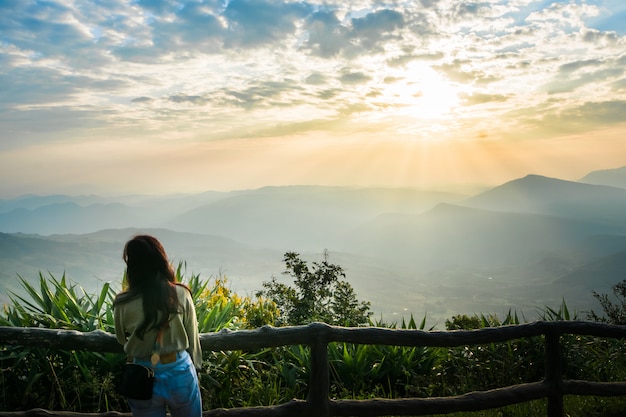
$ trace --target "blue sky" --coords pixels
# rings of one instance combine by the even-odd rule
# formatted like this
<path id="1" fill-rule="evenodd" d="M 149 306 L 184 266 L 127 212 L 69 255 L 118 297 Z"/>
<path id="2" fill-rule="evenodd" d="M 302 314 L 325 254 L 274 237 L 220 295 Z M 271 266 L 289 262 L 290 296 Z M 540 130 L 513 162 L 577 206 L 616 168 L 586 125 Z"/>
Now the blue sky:
<path id="1" fill-rule="evenodd" d="M 277 1 L 255 0 L 213 1 L 140 0 L 72 1 L 0 0 L 0 198 L 29 193 L 161 193 L 254 188 L 266 185 L 307 184 L 374 186 L 442 187 L 498 183 L 531 173 L 576 180 L 591 170 L 626 166 L 626 4 L 621 0 L 532 1 L 528 0 L 466 2 L 447 0 L 393 1 Z"/>

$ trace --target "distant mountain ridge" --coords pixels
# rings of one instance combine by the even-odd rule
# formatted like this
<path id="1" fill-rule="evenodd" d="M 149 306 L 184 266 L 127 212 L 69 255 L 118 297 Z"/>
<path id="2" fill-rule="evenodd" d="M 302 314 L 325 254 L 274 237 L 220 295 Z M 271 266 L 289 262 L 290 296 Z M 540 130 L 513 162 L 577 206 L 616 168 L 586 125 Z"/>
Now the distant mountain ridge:
<path id="1" fill-rule="evenodd" d="M 624 279 L 620 269 L 626 253 L 626 188 L 563 180 L 531 174 L 472 196 L 407 189 L 309 186 L 265 187 L 259 189 L 170 196 L 125 196 L 111 199 L 102 197 L 32 196 L 0 202 L 0 293 L 15 289 L 17 273 L 35 278 L 37 271 L 66 272 L 79 283 L 94 286 L 101 280 L 119 281 L 123 266 L 121 255 L 122 243 L 136 233 L 153 233 L 163 241 L 174 261 L 186 261 L 192 271 L 211 276 L 224 272 L 238 289 L 250 294 L 259 289 L 262 282 L 283 272 L 282 255 L 289 250 L 299 252 L 307 259 L 318 260 L 326 248 L 331 255 L 330 261 L 342 266 L 360 298 L 371 301 L 374 310 L 388 315 L 414 313 L 441 319 L 453 314 L 490 313 L 559 303 L 565 294 L 571 309 L 589 309 L 595 301 L 589 291 L 607 292 L 612 284 Z"/>
<path id="2" fill-rule="evenodd" d="M 265 187 L 253 190 L 193 195 L 155 197 L 151 196 L 124 196 L 108 200 L 92 197 L 78 196 L 75 202 L 68 196 L 43 196 L 39 201 L 33 196 L 0 202 L 0 232 L 41 234 L 90 233 L 103 229 L 136 227 L 145 228 L 168 228 L 177 231 L 220 235 L 263 246 L 286 247 L 309 241 L 308 247 L 317 247 L 325 245 L 338 228 L 345 228 L 383 212 L 416 212 L 425 210 L 442 201 L 451 202 L 459 201 L 467 196 L 455 194 L 407 189 L 310 186 L 289 186 L 285 187 Z M 20 200 L 24 202 L 24 207 L 19 207 Z M 91 204 L 81 205 L 90 200 Z"/>
<path id="3" fill-rule="evenodd" d="M 404 189 L 327 187 L 305 187 L 273 187 L 256 190 L 226 198 L 184 213 L 163 225 L 174 230 L 189 231 L 226 235 L 241 241 L 251 242 L 255 245 L 287 248 L 298 247 L 314 250 L 320 250 L 334 241 L 339 234 L 381 213 L 392 212 L 414 213 L 426 210 L 442 201 L 460 201 L 465 197 L 453 194 Z M 227 221 L 233 217 L 237 221 Z"/>
<path id="4" fill-rule="evenodd" d="M 19 208 L 0 214 L 0 224 L 4 232 L 15 233 L 21 232 L 28 233 L 36 233 L 46 235 L 63 232 L 68 233 L 91 233 L 105 228 L 128 227 L 134 225 L 145 225 L 145 216 L 120 203 L 94 204 L 84 207 L 72 202 L 66 202 L 47 205 L 30 210 L 23 208 Z"/>
<path id="5" fill-rule="evenodd" d="M 585 183 L 600 185 L 604 185 L 622 188 L 626 188 L 626 166 L 618 168 L 604 170 L 594 171 L 586 175 L 578 181 Z"/>
<path id="6" fill-rule="evenodd" d="M 595 222 L 610 229 L 617 227 L 620 232 L 626 230 L 626 189 L 600 185 L 594 185 L 545 177 L 536 175 L 529 175 L 523 178 L 511 181 L 473 197 L 463 202 L 465 206 L 497 211 L 519 212 L 544 214 L 583 220 L 589 222 Z"/>

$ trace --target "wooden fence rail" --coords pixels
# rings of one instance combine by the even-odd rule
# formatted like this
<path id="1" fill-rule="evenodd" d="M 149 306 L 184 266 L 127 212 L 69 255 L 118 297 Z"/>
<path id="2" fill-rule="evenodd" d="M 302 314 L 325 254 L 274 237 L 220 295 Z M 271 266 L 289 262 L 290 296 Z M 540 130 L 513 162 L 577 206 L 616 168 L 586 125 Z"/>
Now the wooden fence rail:
<path id="1" fill-rule="evenodd" d="M 565 334 L 626 339 L 626 326 L 621 326 L 579 321 L 562 321 L 550 322 L 540 321 L 532 323 L 464 331 L 430 331 L 368 327 L 362 328 L 346 328 L 317 323 L 307 325 L 277 328 L 266 326 L 253 330 L 232 331 L 224 330 L 200 335 L 202 350 L 248 350 L 289 345 L 308 345 L 311 349 L 311 373 L 307 400 L 294 400 L 280 405 L 211 410 L 203 413 L 203 417 L 283 417 L 292 416 L 315 417 L 346 416 L 376 417 L 381 416 L 418 416 L 490 409 L 547 398 L 547 417 L 564 417 L 563 399 L 564 395 L 626 396 L 626 382 L 598 382 L 563 379 L 560 337 Z M 446 397 L 358 400 L 333 400 L 329 398 L 329 376 L 328 343 L 335 342 L 375 345 L 450 347 L 485 344 L 544 335 L 545 343 L 545 375 L 543 381 L 522 384 L 485 391 L 471 392 L 463 395 Z M 85 350 L 99 352 L 123 352 L 113 335 L 102 331 L 84 332 L 38 328 L 0 327 L 0 345 L 37 346 L 63 350 Z M 131 415 L 114 412 L 99 414 L 84 414 L 33 409 L 19 412 L 0 412 L 0 417 L 43 416 L 69 417 L 90 416 L 110 417 Z"/>

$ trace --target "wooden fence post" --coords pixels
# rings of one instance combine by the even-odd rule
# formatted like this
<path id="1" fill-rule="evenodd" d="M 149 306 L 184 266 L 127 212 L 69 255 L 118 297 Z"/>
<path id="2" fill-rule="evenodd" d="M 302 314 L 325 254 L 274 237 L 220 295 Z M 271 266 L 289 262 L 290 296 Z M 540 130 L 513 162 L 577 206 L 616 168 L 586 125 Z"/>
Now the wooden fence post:
<path id="1" fill-rule="evenodd" d="M 328 351 L 327 342 L 319 331 L 311 344 L 311 370 L 309 382 L 309 390 L 307 400 L 309 404 L 309 410 L 311 410 L 311 416 L 318 417 L 330 417 L 329 392 L 330 387 L 329 376 L 329 372 Z"/>
<path id="2" fill-rule="evenodd" d="M 548 396 L 548 408 L 547 413 L 548 417 L 564 417 L 563 392 L 562 356 L 560 342 L 560 333 L 557 329 L 553 328 L 547 331 L 545 335 L 546 341 L 545 364 L 545 377 L 544 381 L 550 384 L 550 393 Z"/>

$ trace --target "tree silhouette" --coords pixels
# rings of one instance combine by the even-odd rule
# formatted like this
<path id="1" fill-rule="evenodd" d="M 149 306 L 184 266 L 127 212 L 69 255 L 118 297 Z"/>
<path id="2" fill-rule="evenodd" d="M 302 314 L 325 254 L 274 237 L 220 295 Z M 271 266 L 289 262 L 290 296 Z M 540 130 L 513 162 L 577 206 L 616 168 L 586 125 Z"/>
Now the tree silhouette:
<path id="1" fill-rule="evenodd" d="M 594 291 L 593 295 L 599 302 L 603 311 L 603 315 L 599 315 L 591 309 L 587 317 L 595 321 L 621 325 L 626 324 L 626 280 L 624 280 L 612 287 L 613 294 L 616 299 L 615 302 L 610 299 L 608 294 L 600 294 Z"/>

